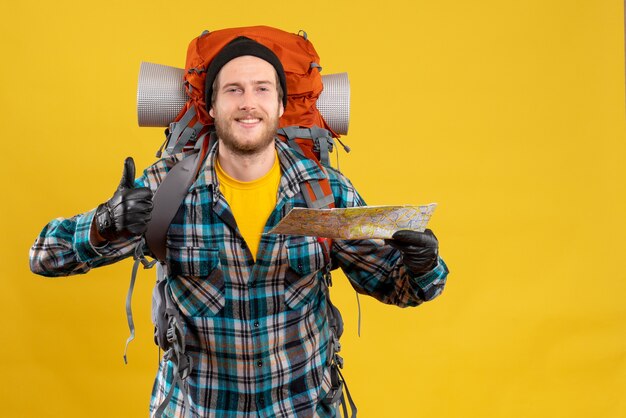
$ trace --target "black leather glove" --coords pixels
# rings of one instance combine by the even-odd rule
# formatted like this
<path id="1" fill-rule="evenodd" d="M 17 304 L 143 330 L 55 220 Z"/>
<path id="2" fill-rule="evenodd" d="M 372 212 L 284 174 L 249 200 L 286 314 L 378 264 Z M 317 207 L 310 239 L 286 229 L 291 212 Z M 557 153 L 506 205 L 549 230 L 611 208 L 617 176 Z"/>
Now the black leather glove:
<path id="1" fill-rule="evenodd" d="M 433 269 L 437 262 L 438 258 L 438 241 L 436 237 L 430 229 L 426 229 L 423 233 L 411 230 L 401 230 L 397 231 L 392 235 L 392 239 L 386 239 L 385 242 L 395 248 L 402 252 L 403 262 L 408 269 L 417 274 L 423 274 Z"/>
<path id="2" fill-rule="evenodd" d="M 112 197 L 106 202 L 98 206 L 95 217 L 97 231 L 102 238 L 112 241 L 122 237 L 138 236 L 144 233 L 151 218 L 152 204 L 152 193 L 149 188 L 134 188 L 135 167 L 133 158 L 129 157 L 125 159 L 123 175 L 120 184 Z"/>

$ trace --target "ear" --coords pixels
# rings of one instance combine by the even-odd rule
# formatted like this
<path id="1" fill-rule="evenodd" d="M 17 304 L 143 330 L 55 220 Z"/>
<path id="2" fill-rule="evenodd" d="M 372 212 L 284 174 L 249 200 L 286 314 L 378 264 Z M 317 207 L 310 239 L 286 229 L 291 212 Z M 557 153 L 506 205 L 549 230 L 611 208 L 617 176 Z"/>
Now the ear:
<path id="1" fill-rule="evenodd" d="M 213 106 L 211 106 L 211 108 L 209 110 L 209 114 L 211 117 L 211 118 L 215 119 L 214 115 Z"/>
<path id="2" fill-rule="evenodd" d="M 279 107 L 280 105 L 279 110 L 279 119 L 284 113 L 284 106 L 281 100 Z"/>

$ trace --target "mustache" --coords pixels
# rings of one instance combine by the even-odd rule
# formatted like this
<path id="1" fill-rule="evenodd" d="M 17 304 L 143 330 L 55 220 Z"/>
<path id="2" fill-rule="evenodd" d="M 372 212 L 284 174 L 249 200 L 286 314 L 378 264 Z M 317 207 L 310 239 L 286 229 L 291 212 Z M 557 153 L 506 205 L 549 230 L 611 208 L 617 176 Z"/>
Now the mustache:
<path id="1" fill-rule="evenodd" d="M 239 112 L 235 114 L 234 114 L 233 118 L 236 119 L 264 119 L 263 115 L 258 112 L 257 112 L 251 111 L 253 112 Z"/>

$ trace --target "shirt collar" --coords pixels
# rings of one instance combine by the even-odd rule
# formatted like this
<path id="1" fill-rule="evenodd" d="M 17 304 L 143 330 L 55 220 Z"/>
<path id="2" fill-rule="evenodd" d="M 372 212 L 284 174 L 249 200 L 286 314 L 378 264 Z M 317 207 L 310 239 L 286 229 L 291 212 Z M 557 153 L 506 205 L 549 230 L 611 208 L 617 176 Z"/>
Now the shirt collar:
<path id="1" fill-rule="evenodd" d="M 284 194 L 288 198 L 294 196 L 300 189 L 300 184 L 307 181 L 322 179 L 327 176 L 316 162 L 302 155 L 298 152 L 282 141 L 276 139 L 275 143 L 281 168 L 281 180 L 279 188 L 279 197 Z M 216 141 L 211 147 L 207 156 L 206 161 L 191 189 L 209 186 L 216 190 L 219 184 L 215 170 L 215 160 L 217 156 L 218 142 Z"/>

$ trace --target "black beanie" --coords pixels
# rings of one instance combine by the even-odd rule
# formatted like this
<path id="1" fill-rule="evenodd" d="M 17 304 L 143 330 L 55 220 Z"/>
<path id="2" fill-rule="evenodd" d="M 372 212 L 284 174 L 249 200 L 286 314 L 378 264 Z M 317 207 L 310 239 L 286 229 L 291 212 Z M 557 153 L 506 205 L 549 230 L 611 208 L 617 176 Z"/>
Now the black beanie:
<path id="1" fill-rule="evenodd" d="M 260 58 L 268 62 L 275 68 L 283 93 L 282 101 L 284 106 L 287 107 L 287 92 L 286 79 L 283 67 L 280 61 L 273 51 L 265 46 L 247 37 L 241 36 L 236 38 L 226 45 L 214 58 L 209 65 L 207 72 L 205 83 L 205 102 L 209 111 L 211 108 L 211 100 L 214 80 L 222 67 L 235 58 L 248 55 Z"/>

